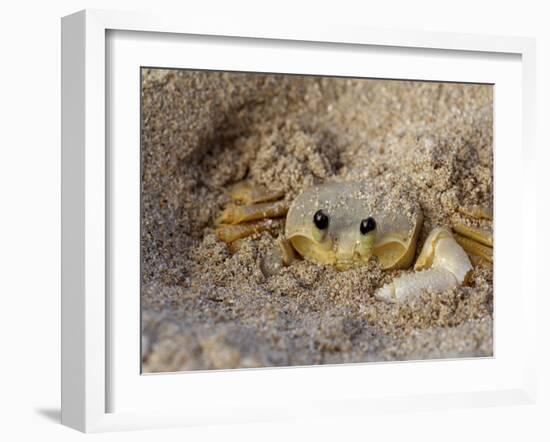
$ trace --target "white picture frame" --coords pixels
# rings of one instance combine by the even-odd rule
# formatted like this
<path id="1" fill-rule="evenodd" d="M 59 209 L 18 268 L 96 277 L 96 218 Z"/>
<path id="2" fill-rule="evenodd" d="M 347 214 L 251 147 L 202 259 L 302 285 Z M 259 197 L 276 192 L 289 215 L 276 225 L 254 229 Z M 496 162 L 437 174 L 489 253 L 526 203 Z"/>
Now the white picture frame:
<path id="1" fill-rule="evenodd" d="M 295 418 L 336 415 L 359 415 L 373 412 L 533 403 L 536 393 L 534 351 L 535 315 L 536 310 L 534 217 L 535 179 L 534 173 L 535 41 L 527 38 L 349 28 L 319 23 L 296 27 L 265 23 L 215 22 L 195 17 L 174 17 L 122 12 L 87 10 L 62 18 L 62 419 L 65 425 L 87 432 Z M 142 376 L 132 368 L 137 362 L 130 353 L 119 352 L 113 343 L 121 309 L 114 309 L 107 292 L 110 288 L 109 245 L 118 231 L 110 226 L 113 207 L 120 200 L 110 194 L 109 143 L 114 135 L 107 132 L 106 123 L 111 117 L 109 108 L 109 83 L 115 76 L 107 67 L 119 53 L 109 46 L 108 35 L 139 32 L 144 46 L 148 37 L 216 36 L 218 40 L 243 39 L 260 45 L 262 41 L 281 42 L 288 47 L 302 45 L 336 45 L 340 48 L 370 47 L 382 52 L 398 47 L 402 52 L 424 50 L 435 60 L 450 54 L 467 54 L 481 62 L 492 55 L 510 56 L 517 68 L 508 91 L 519 101 L 520 109 L 510 109 L 510 114 L 496 119 L 495 127 L 513 126 L 516 145 L 500 151 L 496 159 L 503 177 L 519 158 L 522 163 L 522 187 L 509 189 L 503 179 L 496 192 L 516 192 L 521 204 L 520 241 L 515 245 L 521 264 L 521 276 L 503 271 L 502 278 L 515 278 L 512 285 L 520 290 L 516 308 L 523 313 L 516 319 L 522 326 L 522 352 L 516 352 L 519 342 L 481 363 L 477 361 L 438 362 L 378 364 L 318 367 L 313 371 L 307 368 L 247 370 L 186 375 Z M 315 387 L 320 379 L 359 379 L 368 371 L 380 380 L 381 389 L 372 394 L 352 383 L 320 393 Z M 431 390 L 407 390 L 407 384 L 394 383 L 394 390 L 390 390 L 388 378 L 401 379 L 403 373 L 423 379 L 434 374 L 434 369 L 450 377 L 433 383 Z M 142 402 L 151 404 L 151 395 L 166 399 L 167 407 L 113 407 L 112 391 L 118 388 L 117 397 L 128 395 L 121 403 L 134 403 L 140 399 L 130 395 L 131 389 L 142 388 Z M 196 401 L 192 407 L 175 406 L 168 395 L 189 380 L 185 392 Z M 506 336 L 507 311 L 503 302 L 503 308 L 496 307 L 496 324 L 503 329 L 495 337 Z M 283 383 L 301 386 L 291 398 L 277 397 L 277 389 Z M 506 213 L 504 197 L 501 207 L 496 207 L 495 237 L 507 229 L 506 220 L 500 222 L 499 211 Z M 414 79 L 442 78 L 434 62 L 433 72 L 416 75 Z M 497 266 L 506 264 L 506 250 L 495 248 Z M 476 80 L 464 72 L 457 72 L 456 80 Z M 208 384 L 223 392 L 220 398 L 213 397 Z M 452 373 L 465 373 L 461 383 L 451 377 Z M 495 370 L 494 382 L 482 383 Z M 262 389 L 271 400 L 259 400 Z M 503 281 L 495 286 L 504 293 L 505 285 Z M 117 371 L 127 371 L 127 383 Z M 502 142 L 496 129 L 496 145 Z M 515 360 L 507 359 L 506 354 L 515 354 Z M 411 78 L 405 71 L 399 78 Z M 275 385 L 272 392 L 267 383 Z"/>

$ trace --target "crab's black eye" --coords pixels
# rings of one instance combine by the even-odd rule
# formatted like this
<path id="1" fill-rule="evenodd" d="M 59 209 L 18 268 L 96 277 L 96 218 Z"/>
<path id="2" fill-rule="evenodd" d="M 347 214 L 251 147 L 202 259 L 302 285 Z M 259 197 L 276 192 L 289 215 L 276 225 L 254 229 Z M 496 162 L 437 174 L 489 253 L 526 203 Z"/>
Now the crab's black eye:
<path id="1" fill-rule="evenodd" d="M 365 235 L 372 231 L 376 228 L 376 223 L 374 219 L 375 218 L 369 217 L 367 218 L 362 220 L 360 224 L 360 230 L 361 234 Z"/>
<path id="2" fill-rule="evenodd" d="M 328 228 L 329 223 L 329 219 L 328 215 L 324 213 L 325 212 L 321 209 L 314 213 L 313 221 L 315 225 L 319 230 L 323 230 Z"/>

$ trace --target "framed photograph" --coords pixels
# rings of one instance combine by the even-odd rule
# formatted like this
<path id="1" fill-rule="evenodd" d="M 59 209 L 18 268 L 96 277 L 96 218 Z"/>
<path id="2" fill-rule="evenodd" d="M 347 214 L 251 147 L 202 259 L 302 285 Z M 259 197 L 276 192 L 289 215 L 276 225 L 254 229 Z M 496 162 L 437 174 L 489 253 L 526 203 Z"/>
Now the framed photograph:
<path id="1" fill-rule="evenodd" d="M 533 39 L 347 28 L 322 24 L 297 28 L 157 16 L 105 11 L 83 11 L 62 19 L 62 422 L 85 432 L 417 410 L 527 403 L 534 401 L 535 244 L 532 161 L 535 82 Z"/>

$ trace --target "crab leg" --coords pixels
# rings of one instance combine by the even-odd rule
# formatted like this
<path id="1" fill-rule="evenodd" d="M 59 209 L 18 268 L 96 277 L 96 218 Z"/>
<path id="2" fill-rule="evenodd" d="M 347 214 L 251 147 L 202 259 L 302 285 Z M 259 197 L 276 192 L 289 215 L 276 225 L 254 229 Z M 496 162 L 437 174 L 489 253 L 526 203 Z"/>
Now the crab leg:
<path id="1" fill-rule="evenodd" d="M 464 249 L 469 255 L 475 263 L 493 263 L 493 238 L 492 229 L 488 228 L 482 228 L 470 226 L 458 221 L 452 222 L 452 228 L 455 233 L 455 239 Z M 492 212 L 488 207 L 476 206 L 459 207 L 459 211 L 473 218 L 478 219 L 492 220 Z"/>
<path id="2" fill-rule="evenodd" d="M 468 253 L 468 255 L 473 266 L 482 266 L 491 267 L 492 265 L 492 258 L 490 261 L 478 255 L 472 253 Z"/>
<path id="3" fill-rule="evenodd" d="M 253 221 L 266 218 L 275 218 L 285 216 L 288 210 L 288 204 L 282 200 L 277 202 L 271 202 L 239 206 L 236 205 L 228 206 L 220 215 L 217 222 L 221 224 L 238 224 L 244 222 Z"/>
<path id="4" fill-rule="evenodd" d="M 216 233 L 219 239 L 227 243 L 231 243 L 239 239 L 244 238 L 253 234 L 265 231 L 273 231 L 281 228 L 282 224 L 281 220 L 266 219 L 264 220 L 234 225 L 225 224 L 220 226 L 216 229 Z"/>
<path id="5" fill-rule="evenodd" d="M 441 228 L 436 228 L 430 233 L 416 262 L 414 267 L 417 272 L 406 274 L 397 278 L 382 287 L 374 293 L 377 298 L 390 302 L 399 302 L 423 290 L 429 290 L 438 292 L 466 283 L 472 271 L 472 265 L 466 253 L 456 241 L 449 230 Z"/>
<path id="6" fill-rule="evenodd" d="M 459 235 L 455 235 L 456 240 L 464 249 L 467 253 L 475 256 L 480 257 L 487 261 L 491 263 L 493 262 L 493 251 L 491 247 L 488 247 L 472 239 L 465 236 Z"/>
<path id="7" fill-rule="evenodd" d="M 270 191 L 262 187 L 252 186 L 248 183 L 244 182 L 240 182 L 234 185 L 230 193 L 231 199 L 248 205 L 281 199 L 284 195 L 284 192 L 280 191 Z"/>
<path id="8" fill-rule="evenodd" d="M 492 212 L 489 208 L 483 206 L 475 205 L 470 206 L 466 206 L 460 207 L 457 209 L 464 214 L 476 219 L 484 219 L 491 220 L 493 219 Z"/>
<path id="9" fill-rule="evenodd" d="M 470 226 L 457 222 L 453 222 L 452 227 L 453 230 L 464 237 L 466 237 L 490 247 L 494 246 L 493 245 L 493 237 L 492 232 L 478 228 Z"/>

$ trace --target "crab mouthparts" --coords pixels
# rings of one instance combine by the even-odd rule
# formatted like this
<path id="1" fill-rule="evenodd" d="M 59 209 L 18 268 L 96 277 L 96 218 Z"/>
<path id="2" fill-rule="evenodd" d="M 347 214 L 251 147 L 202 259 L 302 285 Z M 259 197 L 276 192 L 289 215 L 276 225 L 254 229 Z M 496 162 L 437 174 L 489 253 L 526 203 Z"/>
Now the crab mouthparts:
<path id="1" fill-rule="evenodd" d="M 344 269 L 349 268 L 354 266 L 360 261 L 364 258 L 361 254 L 359 249 L 360 244 L 357 240 L 353 239 L 340 239 L 335 240 L 333 244 L 333 248 L 335 259 L 335 263 L 336 267 L 340 269 Z"/>
<path id="2" fill-rule="evenodd" d="M 344 270 L 352 268 L 356 262 L 356 260 L 352 258 L 348 259 L 346 259 L 338 258 L 335 263 L 335 267 L 340 270 Z"/>

